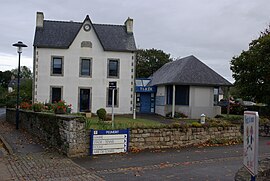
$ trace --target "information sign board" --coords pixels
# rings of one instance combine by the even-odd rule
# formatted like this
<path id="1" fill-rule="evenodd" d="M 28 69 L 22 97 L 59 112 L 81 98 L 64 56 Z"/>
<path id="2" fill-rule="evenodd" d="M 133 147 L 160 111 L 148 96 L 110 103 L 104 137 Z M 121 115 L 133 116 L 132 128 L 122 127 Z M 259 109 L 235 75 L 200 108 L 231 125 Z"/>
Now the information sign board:
<path id="1" fill-rule="evenodd" d="M 259 117 L 258 112 L 245 111 L 244 114 L 244 147 L 243 154 L 244 160 L 243 158 L 243 163 L 245 167 L 250 173 L 252 176 L 256 176 L 258 172 L 258 134 L 259 128 L 258 130 L 259 121 Z"/>
<path id="2" fill-rule="evenodd" d="M 109 89 L 116 89 L 117 87 L 117 83 L 115 82 L 109 82 Z"/>
<path id="3" fill-rule="evenodd" d="M 129 129 L 125 129 L 127 130 L 91 130 L 90 139 L 90 153 L 91 155 L 102 154 L 109 154 L 116 153 L 127 152 L 128 150 L 129 133 Z"/>

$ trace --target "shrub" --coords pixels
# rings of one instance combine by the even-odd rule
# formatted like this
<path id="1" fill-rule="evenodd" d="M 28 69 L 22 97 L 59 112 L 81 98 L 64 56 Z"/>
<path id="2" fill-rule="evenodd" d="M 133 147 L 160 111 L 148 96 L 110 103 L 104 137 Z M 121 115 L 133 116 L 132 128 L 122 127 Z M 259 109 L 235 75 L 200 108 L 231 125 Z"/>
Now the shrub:
<path id="1" fill-rule="evenodd" d="M 42 103 L 36 102 L 38 103 L 34 103 L 32 106 L 33 111 L 36 112 L 41 112 L 44 108 L 44 104 Z"/>
<path id="2" fill-rule="evenodd" d="M 192 123 L 192 127 L 202 127 L 202 124 L 198 122 L 192 122 L 191 125 Z"/>
<path id="3" fill-rule="evenodd" d="M 217 115 L 213 118 L 224 118 L 224 116 L 222 115 Z"/>
<path id="4" fill-rule="evenodd" d="M 30 110 L 32 107 L 32 105 L 30 103 L 26 102 L 22 102 L 20 105 L 20 109 Z"/>
<path id="5" fill-rule="evenodd" d="M 96 113 L 98 114 L 96 115 L 100 118 L 98 119 L 101 120 L 105 121 L 107 116 L 106 114 L 107 114 L 106 110 L 103 108 L 99 108 L 101 109 L 98 109 Z"/>
<path id="6" fill-rule="evenodd" d="M 64 100 L 59 100 L 61 101 L 56 102 L 53 104 L 53 108 L 54 112 L 59 114 L 63 114 L 68 112 L 69 114 L 71 111 L 71 106 L 72 106 L 71 104 L 69 105 L 68 106 Z"/>
<path id="7" fill-rule="evenodd" d="M 179 112 L 175 112 L 174 118 L 187 118 L 187 116 L 183 113 Z M 172 112 L 170 112 L 166 114 L 167 119 L 168 118 L 172 118 Z"/>

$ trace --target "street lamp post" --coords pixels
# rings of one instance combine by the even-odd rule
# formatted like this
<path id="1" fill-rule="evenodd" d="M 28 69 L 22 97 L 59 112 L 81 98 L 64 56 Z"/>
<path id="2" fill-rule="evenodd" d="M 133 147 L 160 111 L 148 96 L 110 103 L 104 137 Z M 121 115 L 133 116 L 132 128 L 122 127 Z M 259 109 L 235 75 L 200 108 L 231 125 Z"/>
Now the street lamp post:
<path id="1" fill-rule="evenodd" d="M 19 104 L 20 88 L 20 59 L 22 51 L 22 47 L 26 47 L 28 46 L 24 44 L 20 41 L 17 41 L 19 42 L 12 45 L 16 47 L 17 47 L 17 51 L 19 55 L 18 67 L 17 82 L 17 98 L 16 113 L 16 128 L 18 131 L 19 127 Z"/>

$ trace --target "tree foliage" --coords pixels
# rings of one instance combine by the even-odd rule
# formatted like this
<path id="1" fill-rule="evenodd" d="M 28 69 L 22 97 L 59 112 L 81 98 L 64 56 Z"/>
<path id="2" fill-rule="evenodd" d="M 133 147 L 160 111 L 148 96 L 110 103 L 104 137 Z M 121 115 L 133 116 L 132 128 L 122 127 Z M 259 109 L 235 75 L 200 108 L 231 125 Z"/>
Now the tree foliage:
<path id="1" fill-rule="evenodd" d="M 168 54 L 161 50 L 153 49 L 141 49 L 137 51 L 136 58 L 136 78 L 146 78 L 150 76 L 161 67 L 165 64 L 171 61 L 170 54 Z"/>
<path id="2" fill-rule="evenodd" d="M 10 71 L 3 71 L 5 72 L 0 71 L 0 107 L 6 106 L 9 107 L 15 107 L 16 103 L 17 93 L 17 87 L 13 87 L 14 89 L 14 91 L 10 93 L 8 93 L 8 85 L 11 80 L 11 78 L 12 76 L 17 77 L 17 75 L 18 69 L 14 69 Z M 21 72 L 20 77 L 24 79 L 20 84 L 20 101 L 31 101 L 32 99 L 32 75 L 31 71 L 28 67 L 24 66 L 21 66 Z"/>
<path id="3" fill-rule="evenodd" d="M 2 71 L 4 72 L 0 71 L 0 86 L 3 88 L 7 88 L 10 81 L 11 80 L 12 72 L 8 70 L 9 71 Z"/>
<path id="4" fill-rule="evenodd" d="M 32 79 L 32 73 L 30 69 L 26 66 L 21 66 L 20 69 L 20 78 L 31 79 Z M 17 67 L 16 69 L 12 69 L 11 71 L 13 75 L 17 78 L 18 71 Z"/>
<path id="5" fill-rule="evenodd" d="M 249 48 L 247 51 L 243 51 L 240 55 L 232 58 L 231 63 L 231 69 L 233 72 L 233 76 L 235 80 L 235 87 L 239 90 L 239 94 L 245 99 L 249 99 L 249 100 L 253 99 L 258 102 L 270 103 L 270 93 L 269 95 L 270 89 L 270 27 L 263 32 L 262 32 L 259 38 L 253 41 L 249 44 Z"/>

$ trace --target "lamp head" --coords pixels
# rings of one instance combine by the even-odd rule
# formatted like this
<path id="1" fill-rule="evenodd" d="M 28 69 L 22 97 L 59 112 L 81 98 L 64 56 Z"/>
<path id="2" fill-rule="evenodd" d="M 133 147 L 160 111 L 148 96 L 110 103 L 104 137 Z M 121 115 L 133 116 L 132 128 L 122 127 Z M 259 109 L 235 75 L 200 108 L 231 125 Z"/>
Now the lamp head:
<path id="1" fill-rule="evenodd" d="M 26 47 L 28 46 L 24 44 L 20 41 L 17 41 L 19 42 L 12 45 L 16 47 L 17 47 L 17 51 L 18 53 L 22 53 L 22 47 Z"/>

